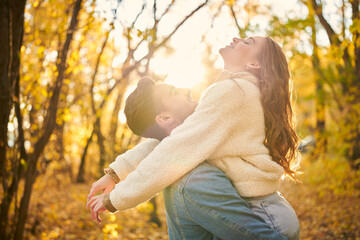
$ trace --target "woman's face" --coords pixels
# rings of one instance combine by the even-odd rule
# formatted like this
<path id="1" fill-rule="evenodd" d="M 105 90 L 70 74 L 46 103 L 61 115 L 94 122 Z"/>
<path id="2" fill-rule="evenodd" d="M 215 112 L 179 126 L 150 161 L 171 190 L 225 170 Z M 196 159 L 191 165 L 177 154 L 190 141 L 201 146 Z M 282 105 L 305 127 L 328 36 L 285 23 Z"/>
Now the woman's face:
<path id="1" fill-rule="evenodd" d="M 257 37 L 250 37 L 246 39 L 234 38 L 230 44 L 225 47 L 220 49 L 219 52 L 223 59 L 226 67 L 235 68 L 242 70 L 246 69 L 246 65 L 256 63 L 258 63 L 257 57 L 262 49 L 265 42 L 265 37 L 261 37 L 255 36 Z"/>

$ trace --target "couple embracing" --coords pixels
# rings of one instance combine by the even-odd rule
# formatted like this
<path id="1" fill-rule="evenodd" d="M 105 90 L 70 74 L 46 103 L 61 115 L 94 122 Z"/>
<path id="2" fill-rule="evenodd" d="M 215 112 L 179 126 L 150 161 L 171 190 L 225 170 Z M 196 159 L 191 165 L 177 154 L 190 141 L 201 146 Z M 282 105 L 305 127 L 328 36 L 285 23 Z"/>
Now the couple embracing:
<path id="1" fill-rule="evenodd" d="M 106 210 L 113 212 L 134 207 L 163 191 L 167 217 L 169 239 L 300 239 L 300 229 L 297 217 L 292 207 L 278 191 L 282 174 L 295 179 L 297 146 L 299 140 L 296 134 L 291 103 L 290 75 L 286 58 L 279 45 L 269 37 L 251 37 L 247 39 L 234 38 L 230 44 L 219 51 L 224 61 L 224 70 L 213 84 L 206 89 L 198 103 L 191 99 L 190 91 L 186 89 L 179 89 L 167 84 L 155 83 L 149 78 L 141 79 L 136 88 L 126 100 L 125 112 L 128 126 L 134 133 L 148 139 L 121 155 L 105 170 L 105 175 L 93 184 L 88 197 L 87 207 L 91 209 L 93 219 L 100 223 L 99 212 Z M 95 196 L 100 190 L 104 193 Z"/>

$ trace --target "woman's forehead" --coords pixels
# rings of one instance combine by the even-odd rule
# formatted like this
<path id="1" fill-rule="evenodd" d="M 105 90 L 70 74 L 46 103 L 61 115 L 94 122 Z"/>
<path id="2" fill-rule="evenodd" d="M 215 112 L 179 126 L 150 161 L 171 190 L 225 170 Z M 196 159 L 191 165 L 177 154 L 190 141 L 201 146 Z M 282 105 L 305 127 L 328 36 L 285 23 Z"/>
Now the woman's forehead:
<path id="1" fill-rule="evenodd" d="M 263 44 L 265 42 L 266 38 L 267 37 L 257 36 L 252 37 L 256 40 L 256 44 L 257 43 Z"/>

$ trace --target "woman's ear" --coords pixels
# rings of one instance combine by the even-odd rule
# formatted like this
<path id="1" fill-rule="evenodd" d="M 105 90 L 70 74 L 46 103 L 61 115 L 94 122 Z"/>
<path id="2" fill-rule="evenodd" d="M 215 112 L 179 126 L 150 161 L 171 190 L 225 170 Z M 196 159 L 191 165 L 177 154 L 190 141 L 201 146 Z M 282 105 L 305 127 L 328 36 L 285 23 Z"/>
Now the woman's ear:
<path id="1" fill-rule="evenodd" d="M 261 69 L 261 66 L 259 62 L 257 61 L 255 62 L 248 63 L 246 66 L 246 69 L 250 71 L 256 71 Z"/>
<path id="2" fill-rule="evenodd" d="M 171 124 L 173 123 L 174 119 L 171 114 L 170 114 L 166 112 L 163 112 L 161 113 L 157 115 L 156 114 L 155 120 L 158 125 L 163 128 L 165 128 Z"/>

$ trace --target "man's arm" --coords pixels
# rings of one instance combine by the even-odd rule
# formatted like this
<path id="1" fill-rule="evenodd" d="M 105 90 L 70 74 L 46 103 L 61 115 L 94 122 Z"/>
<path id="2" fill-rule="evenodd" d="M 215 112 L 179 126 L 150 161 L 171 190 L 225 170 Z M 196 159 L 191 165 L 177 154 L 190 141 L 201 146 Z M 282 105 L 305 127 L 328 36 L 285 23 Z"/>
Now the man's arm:
<path id="1" fill-rule="evenodd" d="M 110 194 L 110 200 L 112 204 L 116 209 L 121 210 L 131 208 L 149 199 L 158 193 L 194 168 L 200 163 L 206 160 L 222 144 L 229 134 L 231 130 L 236 124 L 233 114 L 240 109 L 243 101 L 244 92 L 239 89 L 232 80 L 224 80 L 211 86 L 203 96 L 199 104 L 194 113 L 187 118 L 182 125 L 173 130 L 169 137 L 165 138 L 161 142 L 138 166 L 136 170 L 129 174 L 125 180 L 116 185 L 114 189 Z"/>

